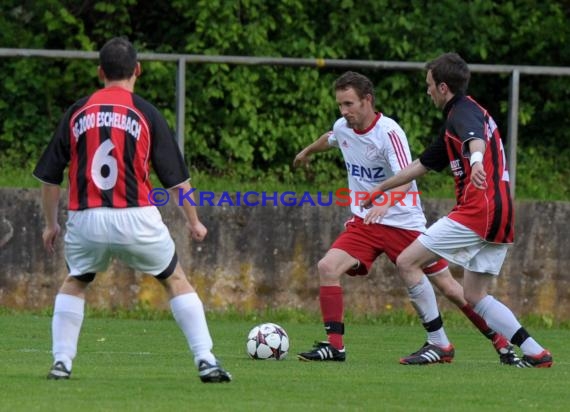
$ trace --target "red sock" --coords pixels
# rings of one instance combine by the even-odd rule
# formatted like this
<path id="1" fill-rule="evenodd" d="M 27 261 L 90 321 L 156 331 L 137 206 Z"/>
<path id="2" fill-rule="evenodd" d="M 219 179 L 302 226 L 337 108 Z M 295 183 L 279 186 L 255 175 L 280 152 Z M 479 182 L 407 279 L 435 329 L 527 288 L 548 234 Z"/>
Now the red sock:
<path id="1" fill-rule="evenodd" d="M 467 304 L 460 308 L 462 311 L 468 318 L 477 328 L 480 332 L 488 338 L 493 339 L 495 332 L 491 329 L 483 318 L 473 310 L 473 308 L 468 304 Z"/>
<path id="2" fill-rule="evenodd" d="M 343 340 L 344 327 L 343 320 L 343 291 L 341 286 L 320 286 L 320 304 L 322 316 L 330 344 L 337 349 L 341 349 L 344 347 Z"/>

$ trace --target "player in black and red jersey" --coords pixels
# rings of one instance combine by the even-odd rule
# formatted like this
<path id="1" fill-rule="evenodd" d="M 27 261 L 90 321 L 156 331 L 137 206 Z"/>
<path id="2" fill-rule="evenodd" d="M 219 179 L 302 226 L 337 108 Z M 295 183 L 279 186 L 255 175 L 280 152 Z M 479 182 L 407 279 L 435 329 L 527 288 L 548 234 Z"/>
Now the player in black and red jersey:
<path id="1" fill-rule="evenodd" d="M 160 180 L 182 207 L 190 234 L 197 241 L 203 240 L 207 232 L 191 202 L 183 201 L 191 189 L 187 167 L 164 118 L 154 106 L 134 93 L 134 85 L 142 70 L 134 47 L 126 38 L 118 37 L 108 41 L 100 51 L 99 76 L 105 87 L 79 100 L 68 109 L 32 174 L 42 182 L 42 201 L 46 224 L 43 233 L 44 247 L 53 253 L 56 239 L 60 232 L 57 216 L 58 203 L 64 171 L 68 165 L 69 195 L 64 251 L 69 274 L 56 295 L 52 329 L 54 363 L 48 375 L 48 379 L 66 379 L 70 377 L 84 314 L 85 294 L 87 287 L 97 273 L 106 269 L 112 257 L 118 258 L 134 269 L 154 276 L 165 288 L 169 296 L 172 313 L 187 339 L 202 382 L 229 382 L 232 376 L 221 367 L 212 352 L 212 342 L 201 301 L 178 262 L 174 243 L 156 207 L 151 204 L 150 163 Z"/>
<path id="2" fill-rule="evenodd" d="M 553 361 L 550 352 L 537 343 L 521 325 L 511 310 L 488 293 L 491 282 L 499 273 L 508 249 L 514 238 L 514 212 L 509 186 L 509 177 L 502 143 L 497 126 L 490 114 L 472 98 L 466 95 L 470 72 L 464 60 L 457 53 L 446 53 L 428 63 L 426 76 L 427 92 L 436 106 L 444 111 L 444 123 L 439 138 L 416 160 L 397 174 L 375 187 L 372 192 L 378 191 L 382 192 L 422 176 L 431 169 L 439 171 L 450 165 L 455 180 L 457 204 L 449 214 L 439 220 L 399 255 L 397 262 L 399 271 L 409 288 L 420 283 L 423 273 L 421 268 L 439 256 L 464 267 L 464 292 L 466 300 L 490 327 L 508 338 L 522 349 L 523 355 L 517 366 L 522 367 L 550 367 Z M 418 351 L 402 359 L 405 364 L 428 364 L 429 353 L 440 349 L 428 343 Z M 371 223 L 376 219 L 375 208 L 371 208 L 364 221 Z M 362 203 L 363 208 L 370 208 L 371 201 Z M 416 304 L 424 304 L 428 301 L 419 299 Z"/>

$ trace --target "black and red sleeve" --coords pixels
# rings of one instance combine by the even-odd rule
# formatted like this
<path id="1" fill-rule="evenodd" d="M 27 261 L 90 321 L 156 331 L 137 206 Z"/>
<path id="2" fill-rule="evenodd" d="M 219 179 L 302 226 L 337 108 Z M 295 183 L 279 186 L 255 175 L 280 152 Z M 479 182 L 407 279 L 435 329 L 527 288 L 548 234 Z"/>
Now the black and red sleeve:
<path id="1" fill-rule="evenodd" d="M 69 125 L 71 113 L 73 108 L 70 108 L 62 118 L 51 140 L 41 156 L 33 172 L 33 176 L 43 182 L 53 184 L 59 185 L 63 182 L 65 169 L 69 163 L 70 157 L 70 130 Z"/>
<path id="2" fill-rule="evenodd" d="M 434 170 L 439 172 L 445 169 L 449 164 L 449 158 L 447 152 L 446 145 L 444 140 L 445 126 L 443 126 L 440 134 L 429 147 L 426 148 L 424 152 L 420 155 L 419 159 L 422 165 L 429 169 Z"/>
<path id="3" fill-rule="evenodd" d="M 174 134 L 169 127 L 165 119 L 155 107 L 149 104 L 151 108 L 144 112 L 148 113 L 152 127 L 151 134 L 151 151 L 150 155 L 152 167 L 156 173 L 159 180 L 164 188 L 170 188 L 186 181 L 190 178 L 187 166 L 180 151 Z"/>
<path id="4" fill-rule="evenodd" d="M 485 139 L 485 126 L 484 112 L 479 106 L 469 99 L 466 99 L 459 104 L 457 106 L 449 120 L 449 126 L 453 134 L 461 140 L 462 144 L 462 153 L 463 157 L 468 158 L 470 155 L 469 147 L 467 143 L 473 139 Z"/>

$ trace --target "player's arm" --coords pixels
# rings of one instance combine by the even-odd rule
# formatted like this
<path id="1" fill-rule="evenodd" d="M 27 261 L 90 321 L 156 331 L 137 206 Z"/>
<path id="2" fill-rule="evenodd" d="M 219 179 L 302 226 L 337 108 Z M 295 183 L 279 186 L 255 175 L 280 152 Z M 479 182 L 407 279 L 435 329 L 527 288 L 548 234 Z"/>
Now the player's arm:
<path id="1" fill-rule="evenodd" d="M 396 204 L 395 199 L 402 199 L 405 197 L 405 193 L 411 188 L 412 184 L 411 182 L 394 188 L 386 192 L 374 192 L 370 193 L 370 199 L 371 203 L 370 208 L 363 221 L 364 224 L 378 223 L 388 211 L 388 209 Z M 394 192 L 394 195 L 389 194 Z"/>
<path id="2" fill-rule="evenodd" d="M 412 162 L 411 154 L 405 132 L 398 127 L 394 127 L 388 134 L 389 138 L 387 141 L 391 142 L 384 145 L 384 153 L 388 160 L 390 167 L 394 174 L 398 174 L 402 169 L 404 167 Z M 397 197 L 389 195 L 390 191 L 399 197 L 408 192 L 412 186 L 412 180 L 401 185 L 394 187 L 386 193 L 386 196 L 390 196 L 389 199 L 393 199 Z M 391 206 L 395 202 L 385 201 L 386 205 Z M 372 192 L 370 196 L 374 196 Z M 376 197 L 371 197 L 372 199 Z"/>
<path id="3" fill-rule="evenodd" d="M 485 189 L 486 185 L 486 174 L 484 170 L 483 161 L 484 154 L 486 145 L 484 139 L 475 138 L 468 141 L 470 155 L 471 173 L 470 179 L 476 188 L 481 189 Z"/>
<path id="4" fill-rule="evenodd" d="M 471 169 L 469 179 L 474 186 L 479 189 L 486 189 L 486 175 L 484 168 L 483 160 L 486 146 L 485 136 L 487 131 L 486 120 L 483 112 L 474 102 L 469 102 L 459 106 L 448 121 L 448 125 L 462 141 L 462 155 L 469 160 Z M 469 174 L 469 169 L 465 171 Z"/>
<path id="5" fill-rule="evenodd" d="M 397 173 L 374 188 L 374 191 L 384 192 L 400 185 L 409 183 L 425 174 L 430 170 L 441 171 L 449 164 L 449 160 L 447 154 L 445 142 L 442 133 L 418 158 Z M 371 198 L 362 204 L 362 208 L 370 208 L 371 202 Z"/>
<path id="6" fill-rule="evenodd" d="M 55 252 L 55 242 L 61 231 L 58 221 L 58 210 L 60 195 L 60 185 L 63 180 L 63 175 L 70 158 L 69 141 L 69 119 L 74 109 L 75 105 L 68 109 L 66 113 L 61 120 L 48 146 L 42 154 L 33 172 L 33 176 L 41 182 L 41 188 L 42 210 L 44 216 L 45 224 L 42 236 L 44 246 L 47 251 L 51 253 Z"/>
<path id="7" fill-rule="evenodd" d="M 154 133 L 151 142 L 151 162 L 159 180 L 163 186 L 168 189 L 171 196 L 175 199 L 186 219 L 188 228 L 193 239 L 200 241 L 204 239 L 207 234 L 207 228 L 203 225 L 199 219 L 195 204 L 196 204 L 192 191 L 192 187 L 189 181 L 190 178 L 187 166 L 179 149 L 177 143 L 164 118 L 155 107 L 150 105 L 144 101 L 139 101 L 138 105 L 145 105 L 147 113 L 152 119 L 151 123 L 154 125 Z"/>
<path id="8" fill-rule="evenodd" d="M 419 177 L 427 173 L 430 170 L 422 164 L 418 158 L 411 163 L 395 175 L 382 182 L 374 188 L 371 192 L 380 194 L 392 189 L 408 184 Z M 371 207 L 373 199 L 371 198 L 363 202 L 360 208 L 365 208 L 367 209 Z"/>
<path id="9" fill-rule="evenodd" d="M 182 211 L 187 221 L 187 226 L 191 234 L 193 239 L 200 241 L 204 239 L 207 234 L 207 228 L 203 225 L 199 219 L 195 204 L 196 204 L 194 196 L 191 191 L 192 187 L 188 180 L 169 189 L 171 196 L 176 199 L 176 204 L 181 205 Z M 185 197 L 187 196 L 191 198 L 192 202 L 188 201 Z M 184 193 L 184 197 L 180 196 Z"/>
<path id="10" fill-rule="evenodd" d="M 60 194 L 60 187 L 57 185 L 47 183 L 43 183 L 41 188 L 42 208 L 45 221 L 45 226 L 42 235 L 44 246 L 50 253 L 53 253 L 55 249 L 55 242 L 61 230 L 58 221 L 58 209 Z"/>
<path id="11" fill-rule="evenodd" d="M 328 131 L 320 136 L 317 140 L 312 143 L 297 154 L 293 162 L 293 167 L 305 166 L 309 164 L 310 158 L 312 154 L 329 150 L 331 146 L 328 141 L 329 137 L 332 132 Z"/>

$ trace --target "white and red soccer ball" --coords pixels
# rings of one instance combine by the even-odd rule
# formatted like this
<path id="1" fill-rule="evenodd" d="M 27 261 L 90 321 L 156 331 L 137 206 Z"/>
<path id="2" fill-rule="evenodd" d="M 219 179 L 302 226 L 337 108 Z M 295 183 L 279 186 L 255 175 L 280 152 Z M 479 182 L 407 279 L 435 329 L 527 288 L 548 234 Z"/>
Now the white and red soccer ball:
<path id="1" fill-rule="evenodd" d="M 248 335 L 247 342 L 247 353 L 252 359 L 261 360 L 265 360 L 269 359 L 274 360 L 281 360 L 285 358 L 289 349 L 289 337 L 285 330 L 280 326 L 274 323 L 264 323 L 256 326 L 251 329 Z"/>

